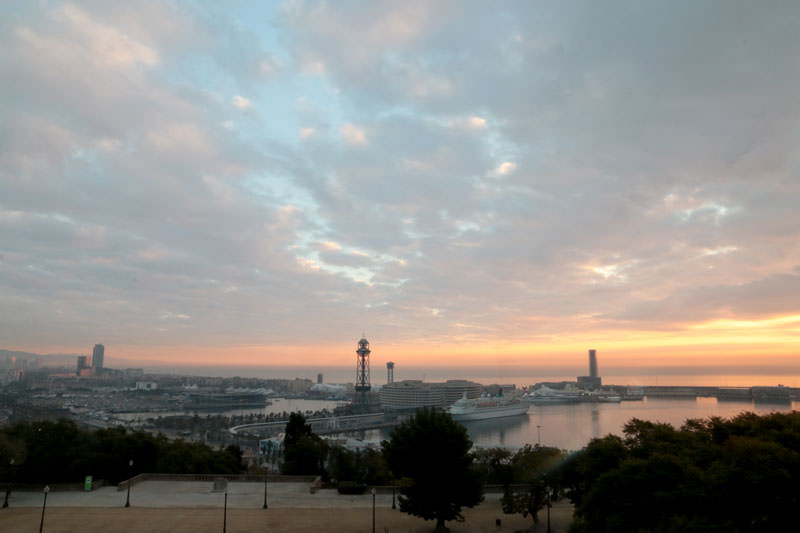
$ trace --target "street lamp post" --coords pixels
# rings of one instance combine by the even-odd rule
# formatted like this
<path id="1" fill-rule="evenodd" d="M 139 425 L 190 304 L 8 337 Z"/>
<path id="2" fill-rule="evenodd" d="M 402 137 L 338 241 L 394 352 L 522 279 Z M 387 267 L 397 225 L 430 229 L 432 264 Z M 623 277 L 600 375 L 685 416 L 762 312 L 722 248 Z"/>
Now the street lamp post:
<path id="1" fill-rule="evenodd" d="M 224 508 L 223 529 L 223 533 L 226 533 L 226 529 L 227 511 L 227 489 L 224 494 Z"/>
<path id="2" fill-rule="evenodd" d="M 264 496 L 263 509 L 267 509 L 268 508 L 267 497 L 267 485 L 268 475 L 269 474 L 265 473 L 264 480 Z"/>
<path id="3" fill-rule="evenodd" d="M 39 533 L 42 533 L 46 506 L 47 496 L 50 490 L 50 486 L 45 486 L 43 490 L 44 494 L 42 512 L 40 523 Z"/>
<path id="4" fill-rule="evenodd" d="M 132 458 L 128 463 L 129 469 L 129 478 L 127 484 L 127 493 L 125 506 L 126 508 L 130 507 L 130 497 L 131 481 L 133 462 Z"/>
<path id="5" fill-rule="evenodd" d="M 375 527 L 376 523 L 375 516 L 375 506 L 376 490 L 374 487 L 371 489 L 372 499 L 372 533 L 375 533 Z"/>
<path id="6" fill-rule="evenodd" d="M 15 459 L 11 458 L 9 462 L 9 475 L 8 484 L 6 488 L 3 506 L 1 507 L 6 508 L 9 506 L 8 502 L 11 490 L 12 470 L 15 463 Z"/>
<path id="7" fill-rule="evenodd" d="M 393 483 L 392 488 L 392 509 L 396 509 L 395 487 L 395 486 Z"/>

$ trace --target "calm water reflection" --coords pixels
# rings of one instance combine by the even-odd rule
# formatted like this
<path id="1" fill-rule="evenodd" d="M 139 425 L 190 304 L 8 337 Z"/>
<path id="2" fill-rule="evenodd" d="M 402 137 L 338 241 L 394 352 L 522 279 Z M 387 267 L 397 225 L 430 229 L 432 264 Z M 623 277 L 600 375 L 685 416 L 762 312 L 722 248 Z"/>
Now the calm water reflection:
<path id="1" fill-rule="evenodd" d="M 491 420 L 464 423 L 474 444 L 482 447 L 501 446 L 516 448 L 528 444 L 536 444 L 541 434 L 541 444 L 571 450 L 582 448 L 593 438 L 610 434 L 621 434 L 623 425 L 633 418 L 669 423 L 678 428 L 687 418 L 706 418 L 711 416 L 732 417 L 744 411 L 763 413 L 778 411 L 786 412 L 800 407 L 797 401 L 791 404 L 765 404 L 746 402 L 719 401 L 715 398 L 691 398 L 685 399 L 647 398 L 643 401 L 614 403 L 531 406 L 527 414 Z M 333 409 L 338 402 L 318 400 L 288 399 L 273 399 L 273 404 L 264 408 L 225 411 L 224 415 L 260 413 L 264 414 L 325 409 Z M 356 436 L 373 442 L 389 438 L 390 429 L 364 431 Z M 148 416 L 144 413 L 130 413 L 127 417 Z"/>
<path id="2" fill-rule="evenodd" d="M 754 404 L 750 402 L 719 402 L 714 398 L 680 399 L 647 399 L 643 401 L 618 403 L 532 406 L 527 415 L 492 421 L 484 421 L 466 424 L 471 437 L 477 446 L 505 446 L 516 447 L 536 443 L 540 431 L 542 444 L 567 449 L 577 449 L 583 447 L 593 438 L 610 434 L 621 434 L 624 424 L 633 418 L 669 423 L 678 427 L 688 418 L 706 418 L 711 416 L 732 417 L 744 411 L 763 413 L 792 410 L 792 404 Z"/>
<path id="3" fill-rule="evenodd" d="M 787 412 L 799 407 L 797 401 L 791 404 L 755 404 L 751 402 L 719 402 L 714 398 L 667 399 L 663 398 L 647 399 L 643 401 L 618 403 L 532 406 L 526 415 L 465 423 L 471 438 L 476 445 L 482 447 L 502 446 L 516 448 L 528 444 L 536 444 L 540 433 L 542 445 L 553 446 L 564 449 L 574 450 L 582 448 L 593 438 L 613 434 L 621 435 L 624 424 L 633 418 L 669 423 L 679 428 L 686 419 L 716 416 L 728 418 L 747 410 L 763 414 L 776 411 Z M 368 440 L 379 440 L 388 438 L 389 430 L 372 430 L 359 435 Z"/>

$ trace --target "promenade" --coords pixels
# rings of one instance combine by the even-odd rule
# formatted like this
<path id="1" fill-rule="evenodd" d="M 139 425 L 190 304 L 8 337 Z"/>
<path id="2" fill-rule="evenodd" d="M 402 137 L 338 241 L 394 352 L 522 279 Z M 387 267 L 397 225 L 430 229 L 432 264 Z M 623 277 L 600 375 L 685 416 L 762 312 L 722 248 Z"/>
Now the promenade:
<path id="1" fill-rule="evenodd" d="M 109 531 L 146 532 L 223 532 L 223 514 L 224 492 L 213 492 L 211 482 L 143 481 L 131 489 L 131 508 L 124 508 L 126 493 L 114 487 L 103 487 L 91 492 L 69 491 L 48 493 L 44 523 L 44 532 L 105 532 Z M 268 485 L 268 509 L 263 509 L 264 486 L 256 482 L 230 482 L 228 486 L 226 533 L 266 531 L 312 532 L 325 531 L 372 532 L 372 495 L 341 495 L 331 489 L 321 489 L 312 494 L 308 483 L 282 482 Z M 508 532 L 524 530 L 532 526 L 530 518 L 503 514 L 500 505 L 500 494 L 490 493 L 479 507 L 464 510 L 465 522 L 447 522 L 452 532 Z M 9 508 L 0 509 L 0 529 L 3 533 L 36 531 L 40 523 L 43 496 L 42 492 L 13 492 Z M 392 494 L 376 494 L 375 519 L 377 532 L 419 532 L 432 531 L 435 524 L 392 509 Z M 565 503 L 557 503 L 552 510 L 553 532 L 565 532 L 571 519 L 572 507 Z M 540 512 L 540 531 L 544 531 L 545 512 Z M 498 528 L 494 521 L 499 518 L 502 525 Z"/>

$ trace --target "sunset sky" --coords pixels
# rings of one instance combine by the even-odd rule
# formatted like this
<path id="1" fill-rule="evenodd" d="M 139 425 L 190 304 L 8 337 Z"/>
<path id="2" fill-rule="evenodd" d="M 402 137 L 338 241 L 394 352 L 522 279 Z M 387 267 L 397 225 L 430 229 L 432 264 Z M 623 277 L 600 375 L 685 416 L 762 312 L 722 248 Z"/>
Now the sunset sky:
<path id="1" fill-rule="evenodd" d="M 794 375 L 800 372 L 800 2 L 596 2 L 336 1 L 324 2 L 66 2 L 4 1 L 0 16 L 0 349 L 87 354 L 94 343 L 106 344 L 106 363 L 285 365 L 354 365 L 356 342 L 365 331 L 379 365 L 391 358 L 400 365 L 514 365 L 532 370 L 585 364 L 587 348 L 596 348 L 606 366 L 721 369 L 731 365 Z"/>

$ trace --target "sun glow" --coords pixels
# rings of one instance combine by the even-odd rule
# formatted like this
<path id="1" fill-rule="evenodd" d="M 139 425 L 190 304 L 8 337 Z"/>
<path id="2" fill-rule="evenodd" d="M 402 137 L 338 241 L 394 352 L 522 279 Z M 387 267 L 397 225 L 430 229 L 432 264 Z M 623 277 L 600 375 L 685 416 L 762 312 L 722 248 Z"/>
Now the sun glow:
<path id="1" fill-rule="evenodd" d="M 792 324 L 796 324 L 800 328 L 800 315 L 791 315 L 787 316 L 756 320 L 742 320 L 722 319 L 692 326 L 693 329 L 755 329 L 768 328 Z M 794 331 L 800 331 L 800 329 L 795 329 Z"/>

